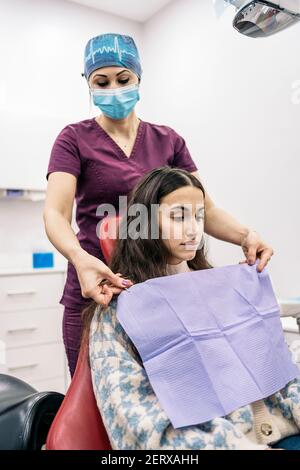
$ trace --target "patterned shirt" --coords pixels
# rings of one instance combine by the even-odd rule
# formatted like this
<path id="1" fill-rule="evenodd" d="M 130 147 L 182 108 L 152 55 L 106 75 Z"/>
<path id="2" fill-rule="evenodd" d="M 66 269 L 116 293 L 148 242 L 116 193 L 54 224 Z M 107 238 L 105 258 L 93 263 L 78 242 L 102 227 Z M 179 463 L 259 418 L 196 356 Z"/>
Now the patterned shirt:
<path id="1" fill-rule="evenodd" d="M 202 450 L 264 450 L 268 445 L 290 435 L 298 434 L 300 427 L 300 379 L 298 378 L 288 383 L 283 389 L 259 402 L 244 406 L 226 416 L 215 418 L 206 423 L 174 429 L 168 417 L 162 408 L 152 388 L 139 355 L 133 344 L 118 321 L 116 314 L 116 299 L 113 299 L 105 310 L 98 306 L 95 311 L 90 330 L 90 359 L 93 387 L 98 407 L 108 434 L 112 448 L 119 450 Z"/>

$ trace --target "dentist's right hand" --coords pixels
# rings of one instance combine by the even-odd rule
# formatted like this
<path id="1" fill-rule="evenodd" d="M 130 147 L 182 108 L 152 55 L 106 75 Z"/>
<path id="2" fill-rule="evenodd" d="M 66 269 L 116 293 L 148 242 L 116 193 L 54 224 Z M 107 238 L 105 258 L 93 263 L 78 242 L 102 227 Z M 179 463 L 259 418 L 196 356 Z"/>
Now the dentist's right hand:
<path id="1" fill-rule="evenodd" d="M 120 273 L 114 274 L 108 266 L 99 259 L 88 253 L 84 250 L 80 250 L 73 262 L 73 264 L 76 270 L 81 289 L 81 293 L 84 298 L 92 298 L 96 303 L 106 307 L 109 305 L 113 294 L 118 294 L 124 289 L 132 286 L 134 282 L 123 278 Z M 108 281 L 109 285 L 102 283 Z"/>

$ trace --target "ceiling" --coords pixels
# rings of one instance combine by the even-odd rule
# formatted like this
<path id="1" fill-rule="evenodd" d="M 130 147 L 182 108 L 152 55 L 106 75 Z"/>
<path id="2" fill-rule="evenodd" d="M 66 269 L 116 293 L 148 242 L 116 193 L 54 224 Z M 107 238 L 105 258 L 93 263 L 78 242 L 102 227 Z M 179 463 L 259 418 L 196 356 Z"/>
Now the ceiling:
<path id="1" fill-rule="evenodd" d="M 149 1 L 141 0 L 72 0 L 68 0 L 68 1 L 107 12 L 113 14 L 129 19 L 140 22 L 144 22 L 146 21 L 157 12 L 173 0 L 147 0 Z"/>

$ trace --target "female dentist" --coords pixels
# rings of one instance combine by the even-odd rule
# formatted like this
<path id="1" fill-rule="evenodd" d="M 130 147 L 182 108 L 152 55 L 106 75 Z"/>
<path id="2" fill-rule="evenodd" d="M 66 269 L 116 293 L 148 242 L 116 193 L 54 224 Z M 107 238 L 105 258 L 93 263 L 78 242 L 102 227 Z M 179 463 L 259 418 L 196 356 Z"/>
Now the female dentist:
<path id="1" fill-rule="evenodd" d="M 199 177 L 196 166 L 182 137 L 169 126 L 150 123 L 137 117 L 134 108 L 139 99 L 139 88 L 142 72 L 138 50 L 133 39 L 126 35 L 107 33 L 90 39 L 86 46 L 84 56 L 84 73 L 94 104 L 103 112 L 99 116 L 68 125 L 61 130 L 53 145 L 47 172 L 48 185 L 43 215 L 46 233 L 50 241 L 68 261 L 67 278 L 60 303 L 64 305 L 63 336 L 71 377 L 74 373 L 79 351 L 82 328 L 81 312 L 91 298 L 101 305 L 108 305 L 113 294 L 131 285 L 131 281 L 123 279 L 120 273 L 113 273 L 106 264 L 100 248 L 96 228 L 105 215 L 98 216 L 97 207 L 104 203 L 112 204 L 119 212 L 119 196 L 127 196 L 140 178 L 150 170 L 165 165 L 184 169 Z M 253 263 L 259 258 L 258 271 L 262 270 L 273 254 L 273 249 L 261 239 L 256 232 L 241 224 L 222 209 L 217 207 L 210 197 L 206 194 L 205 210 L 206 217 L 205 232 L 215 238 L 241 246 L 246 258 L 243 262 Z M 79 231 L 76 235 L 71 227 L 73 200 L 77 200 L 76 219 Z M 106 278 L 111 287 L 99 283 Z"/>

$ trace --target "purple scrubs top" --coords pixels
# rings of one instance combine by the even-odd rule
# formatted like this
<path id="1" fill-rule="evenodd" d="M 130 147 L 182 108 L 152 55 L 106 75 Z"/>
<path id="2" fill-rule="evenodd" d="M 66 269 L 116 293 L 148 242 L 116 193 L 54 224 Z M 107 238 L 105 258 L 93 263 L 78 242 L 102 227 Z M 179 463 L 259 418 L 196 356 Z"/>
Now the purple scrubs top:
<path id="1" fill-rule="evenodd" d="M 105 262 L 99 243 L 96 231 L 96 227 L 103 217 L 96 216 L 96 209 L 100 204 L 109 203 L 113 205 L 117 214 L 119 210 L 118 201 L 119 196 L 128 194 L 143 175 L 155 168 L 167 165 L 171 167 L 177 167 L 192 172 L 198 170 L 189 152 L 184 139 L 171 128 L 165 125 L 154 124 L 140 120 L 135 143 L 129 158 L 105 130 L 92 118 L 68 125 L 62 130 L 55 140 L 50 157 L 46 179 L 53 172 L 65 172 L 73 174 L 77 179 L 76 196 L 76 221 L 80 231 L 76 235 L 82 248 L 91 254 Z M 80 286 L 75 268 L 69 261 L 67 278 L 63 294 L 60 303 L 67 307 L 81 308 L 91 301 L 82 297 Z"/>

